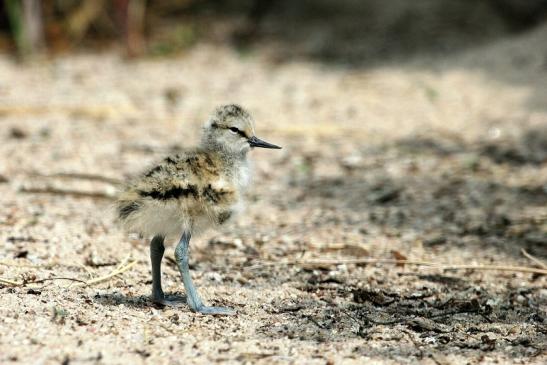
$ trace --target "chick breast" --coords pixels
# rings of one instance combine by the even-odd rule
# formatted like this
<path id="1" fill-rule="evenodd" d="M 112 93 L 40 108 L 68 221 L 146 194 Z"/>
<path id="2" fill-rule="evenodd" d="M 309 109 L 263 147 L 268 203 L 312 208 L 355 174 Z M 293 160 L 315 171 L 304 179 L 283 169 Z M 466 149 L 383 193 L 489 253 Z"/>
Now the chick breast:
<path id="1" fill-rule="evenodd" d="M 160 235 L 167 237 L 179 235 L 184 231 L 196 234 L 208 227 L 225 223 L 233 214 L 240 197 L 237 184 L 226 170 L 220 157 L 212 153 L 196 150 L 167 158 L 130 183 L 119 196 L 116 205 L 117 217 L 121 224 L 129 231 L 140 233 L 145 236 Z"/>

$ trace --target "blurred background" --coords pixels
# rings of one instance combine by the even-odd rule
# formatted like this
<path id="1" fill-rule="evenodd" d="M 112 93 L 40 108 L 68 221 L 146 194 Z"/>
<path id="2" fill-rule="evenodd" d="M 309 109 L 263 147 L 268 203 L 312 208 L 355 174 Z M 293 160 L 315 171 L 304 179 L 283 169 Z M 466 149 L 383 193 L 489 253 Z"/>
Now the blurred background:
<path id="1" fill-rule="evenodd" d="M 167 56 L 183 52 L 199 42 L 227 42 L 238 48 L 257 46 L 265 41 L 285 45 L 278 57 L 313 57 L 325 61 L 355 64 L 372 64 L 399 57 L 406 57 L 418 54 L 446 54 L 528 30 L 545 20 L 547 9 L 545 0 L 485 0 L 479 1 L 421 0 L 414 2 L 399 0 L 382 1 L 376 0 L 343 0 L 335 3 L 327 0 L 294 1 L 250 0 L 161 0 L 157 1 L 135 0 L 6 0 L 0 11 L 0 48 L 23 57 L 41 53 L 53 55 L 74 51 L 97 50 L 115 46 L 125 51 L 128 56 Z"/>
<path id="2" fill-rule="evenodd" d="M 454 264 L 533 265 L 527 255 L 547 260 L 547 0 L 156 0 L 3 0 L 0 11 L 0 258 L 51 267 L 46 275 L 82 276 L 91 271 L 98 275 L 129 254 L 138 262 L 129 276 L 77 292 L 53 283 L 40 297 L 77 314 L 78 336 L 62 335 L 74 358 L 88 358 L 87 352 L 99 349 L 106 359 L 116 359 L 124 350 L 111 344 L 120 342 L 132 349 L 140 321 L 124 321 L 118 305 L 135 317 L 152 320 L 147 302 L 149 266 L 146 240 L 120 234 L 113 222 L 109 208 L 120 183 L 162 157 L 198 143 L 201 126 L 216 105 L 235 102 L 249 109 L 256 121 L 257 136 L 285 147 L 280 151 L 253 151 L 255 174 L 247 212 L 231 225 L 194 240 L 194 276 L 208 298 L 230 298 L 216 304 L 235 306 L 245 314 L 213 331 L 205 321 L 193 334 L 206 342 L 186 338 L 185 351 L 244 359 L 253 338 L 258 338 L 262 351 L 276 354 L 297 343 L 304 358 L 313 353 L 398 359 L 420 359 L 413 345 L 455 357 L 454 363 L 468 363 L 479 352 L 502 362 L 521 357 L 525 363 L 542 362 L 534 350 L 545 345 L 545 276 L 503 272 L 459 271 L 425 275 L 406 266 L 344 264 L 345 260 L 404 258 Z M 30 310 L 5 328 L 24 344 L 38 319 L 44 322 L 43 332 L 58 333 L 49 312 L 41 312 L 24 288 L 0 288 L 9 300 Z M 64 353 L 43 336 L 29 345 L 0 347 L 0 353 L 19 352 L 19 358 L 63 359 Z M 407 343 L 398 324 L 379 326 L 385 320 L 405 321 L 418 312 L 437 327 L 408 326 L 416 341 Z M 241 336 L 240 347 L 220 352 L 223 344 L 207 341 L 212 333 Z M 148 356 L 163 362 L 160 352 L 179 343 L 158 333 L 160 346 L 142 345 Z M 480 309 L 481 316 L 440 316 L 437 311 L 446 305 Z M 277 265 L 296 258 L 326 258 L 342 260 L 340 265 Z M 84 331 L 101 323 L 105 312 L 122 334 Z M 163 326 L 172 329 L 174 321 L 196 326 L 187 312 L 162 316 Z M 169 291 L 180 291 L 175 266 L 166 263 Z M 8 266 L 0 274 L 14 279 L 28 274 L 28 267 Z M 342 340 L 346 347 L 333 349 L 327 340 Z M 265 309 L 289 307 L 285 313 Z M 90 346 L 76 346 L 77 338 Z M 6 309 L 0 319 L 13 315 Z M 22 320 L 30 324 L 23 332 Z"/>
<path id="3" fill-rule="evenodd" d="M 282 158 L 267 156 L 285 167 L 284 176 L 275 181 L 303 191 L 297 199 L 344 202 L 342 213 L 352 211 L 382 220 L 371 225 L 385 231 L 387 225 L 404 226 L 419 236 L 455 223 L 449 234 L 460 234 L 464 223 L 474 236 L 493 233 L 509 251 L 520 252 L 516 240 L 506 238 L 517 210 L 504 210 L 519 204 L 518 214 L 534 215 L 546 200 L 544 175 L 547 152 L 546 110 L 547 82 L 547 0 L 490 0 L 478 1 L 422 0 L 361 1 L 181 0 L 147 1 L 143 0 L 27 1 L 5 0 L 0 8 L 0 49 L 5 54 L 0 61 L 0 114 L 7 139 L 18 143 L 6 151 L 11 165 L 44 174 L 62 170 L 112 171 L 113 175 L 123 179 L 162 154 L 182 147 L 181 141 L 196 142 L 201 124 L 213 108 L 220 103 L 237 102 L 249 108 L 256 117 L 259 131 L 287 144 Z M 446 195 L 453 203 L 455 195 L 462 194 L 460 205 L 470 209 L 459 218 L 457 204 L 446 208 L 435 194 Z M 523 243 L 544 254 L 541 228 Z M 380 194 L 380 219 L 372 210 L 370 198 Z M 48 149 L 37 156 L 29 151 Z M 42 136 L 41 144 L 29 136 Z M 451 186 L 445 176 L 455 180 Z M 473 183 L 461 181 L 463 175 Z"/>

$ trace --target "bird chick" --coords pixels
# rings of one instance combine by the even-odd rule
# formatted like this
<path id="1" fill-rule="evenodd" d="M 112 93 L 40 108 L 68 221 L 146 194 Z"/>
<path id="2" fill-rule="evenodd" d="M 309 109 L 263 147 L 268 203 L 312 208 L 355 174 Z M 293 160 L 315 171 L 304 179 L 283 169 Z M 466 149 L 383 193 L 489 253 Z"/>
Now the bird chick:
<path id="1" fill-rule="evenodd" d="M 164 243 L 166 238 L 181 235 L 175 250 L 175 258 L 186 292 L 186 301 L 192 311 L 206 314 L 235 315 L 235 311 L 229 308 L 205 306 L 202 301 L 192 281 L 189 269 L 189 243 L 192 236 L 210 227 L 224 224 L 242 209 L 243 194 L 250 181 L 250 169 L 247 154 L 254 147 L 277 149 L 282 148 L 257 138 L 254 131 L 253 120 L 249 113 L 240 106 L 231 104 L 218 107 L 205 124 L 200 145 L 196 148 L 168 157 L 129 183 L 119 196 L 116 205 L 117 219 L 126 230 L 138 233 L 146 237 L 153 237 L 150 244 L 150 252 L 152 271 L 152 300 L 163 305 L 177 305 L 181 303 L 181 298 L 168 297 L 164 294 L 161 284 L 161 261 L 165 250 Z"/>

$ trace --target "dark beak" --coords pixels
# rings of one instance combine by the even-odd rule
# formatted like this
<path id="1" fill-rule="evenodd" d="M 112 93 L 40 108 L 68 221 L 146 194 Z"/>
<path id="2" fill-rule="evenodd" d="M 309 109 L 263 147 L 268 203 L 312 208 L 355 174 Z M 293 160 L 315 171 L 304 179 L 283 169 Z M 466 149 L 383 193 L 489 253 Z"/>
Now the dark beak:
<path id="1" fill-rule="evenodd" d="M 281 149 L 281 147 L 262 140 L 254 136 L 253 136 L 248 140 L 251 147 L 255 147 L 273 149 Z"/>

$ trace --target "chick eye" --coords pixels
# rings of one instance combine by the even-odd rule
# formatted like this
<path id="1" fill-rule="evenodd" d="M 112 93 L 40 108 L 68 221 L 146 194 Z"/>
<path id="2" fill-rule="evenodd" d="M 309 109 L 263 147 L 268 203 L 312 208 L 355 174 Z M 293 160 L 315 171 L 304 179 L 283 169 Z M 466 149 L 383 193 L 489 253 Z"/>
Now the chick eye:
<path id="1" fill-rule="evenodd" d="M 239 133 L 239 129 L 235 127 L 230 127 L 229 129 L 232 133 L 236 134 Z"/>

